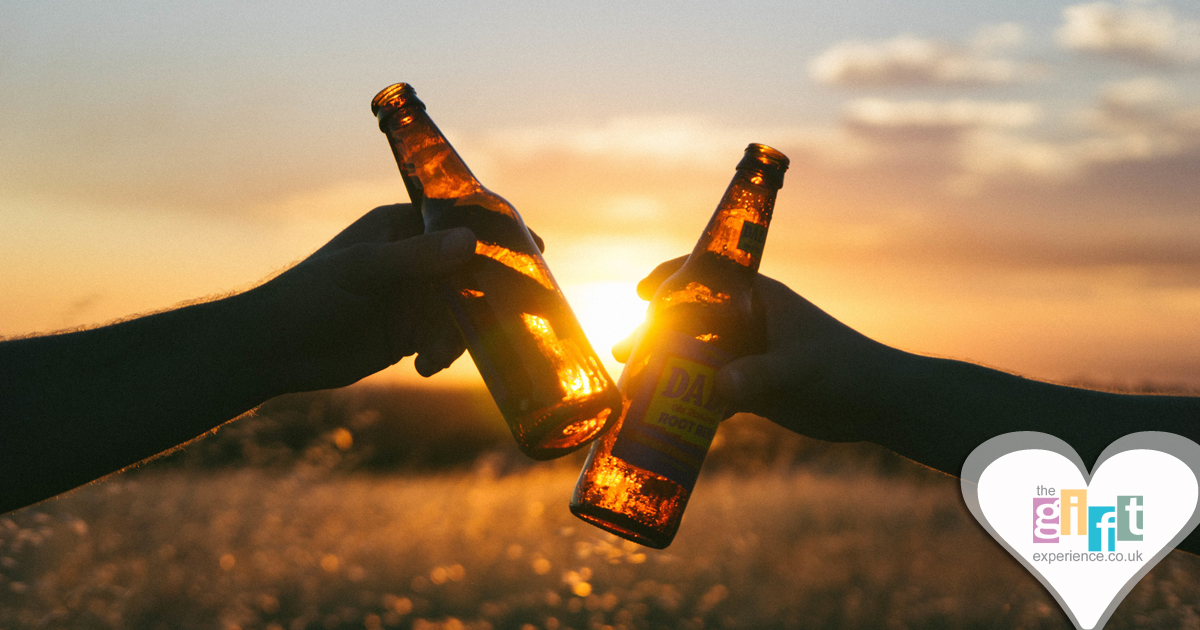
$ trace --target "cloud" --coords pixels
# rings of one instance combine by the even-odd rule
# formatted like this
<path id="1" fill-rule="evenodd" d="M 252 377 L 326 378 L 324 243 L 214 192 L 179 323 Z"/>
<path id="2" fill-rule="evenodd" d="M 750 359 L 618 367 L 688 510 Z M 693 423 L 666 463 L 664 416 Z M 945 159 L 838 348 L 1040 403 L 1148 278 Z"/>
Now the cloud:
<path id="1" fill-rule="evenodd" d="M 1041 73 L 1028 63 L 994 55 L 997 50 L 1018 45 L 1024 40 L 1024 29 L 1016 24 L 1004 24 L 983 28 L 969 45 L 959 45 L 906 35 L 879 42 L 847 41 L 835 45 L 814 59 L 809 66 L 811 77 L 824 84 L 857 87 L 955 85 L 964 86 L 1010 84 Z"/>
<path id="2" fill-rule="evenodd" d="M 1108 83 L 1102 90 L 1096 106 L 1081 113 L 1080 119 L 1086 127 L 1105 133 L 1138 133 L 1162 136 L 1178 141 L 1185 141 L 1189 138 L 1200 134 L 1200 107 L 1181 103 L 1174 86 L 1158 78 L 1144 77 L 1121 82 Z"/>
<path id="3" fill-rule="evenodd" d="M 841 119 L 839 147 L 852 146 L 860 157 L 855 164 L 884 173 L 911 190 L 917 183 L 962 197 L 985 194 L 1016 185 L 1030 194 L 1055 188 L 1087 186 L 1110 191 L 1113 200 L 1151 193 L 1155 185 L 1167 185 L 1175 191 L 1171 207 L 1186 199 L 1192 187 L 1184 182 L 1197 169 L 1188 163 L 1200 150 L 1200 106 L 1181 103 L 1170 84 L 1150 77 L 1105 85 L 1092 108 L 1077 114 L 1082 124 L 1072 136 L 1048 135 L 1038 126 L 1045 114 L 1039 103 L 1024 101 L 855 99 L 846 104 Z M 1152 194 L 1172 196 L 1168 190 Z M 1117 190 L 1118 179 L 1127 189 Z"/>
<path id="4" fill-rule="evenodd" d="M 986 25 L 978 29 L 971 41 L 972 48 L 981 51 L 988 51 L 1019 47 L 1026 41 L 1026 33 L 1024 27 L 1016 23 L 1004 23 L 992 25 Z"/>
<path id="5" fill-rule="evenodd" d="M 564 153 L 578 156 L 642 161 L 659 160 L 683 165 L 726 166 L 731 156 L 751 142 L 761 142 L 774 146 L 794 143 L 808 135 L 805 130 L 793 127 L 746 127 L 722 125 L 704 117 L 692 116 L 626 116 L 612 118 L 601 122 L 546 125 L 498 129 L 466 140 L 466 144 L 485 154 L 494 154 L 499 159 L 525 159 L 545 153 Z"/>
<path id="6" fill-rule="evenodd" d="M 1085 165 L 1132 163 L 1185 156 L 1200 147 L 1200 106 L 1181 101 L 1172 85 L 1158 78 L 1143 77 L 1126 81 L 1109 83 L 1103 87 L 1094 106 L 1079 112 L 1077 118 L 1092 135 L 1069 146 L 1075 160 Z"/>
<path id="7" fill-rule="evenodd" d="M 1105 85 L 1100 96 L 1100 104 L 1096 111 L 1102 115 L 1105 123 L 1126 126 L 1140 126 L 1148 123 L 1155 124 L 1175 101 L 1175 90 L 1172 85 L 1160 79 L 1149 77 L 1143 77 L 1122 82 L 1116 82 Z"/>
<path id="8" fill-rule="evenodd" d="M 1103 85 L 1091 107 L 1076 114 L 1077 127 L 1072 137 L 1045 137 L 1032 129 L 980 128 L 961 135 L 954 146 L 957 170 L 944 180 L 951 191 L 970 194 L 987 192 L 981 196 L 1016 195 L 1015 205 L 1038 206 L 1057 203 L 1065 212 L 1134 213 L 1156 215 L 1192 214 L 1200 195 L 1200 103 L 1182 98 L 1172 85 L 1158 78 L 1145 77 Z"/>
<path id="9" fill-rule="evenodd" d="M 876 98 L 852 100 L 843 110 L 842 123 L 845 132 L 870 147 L 867 152 L 876 164 L 890 163 L 924 177 L 946 178 L 952 187 L 961 187 L 961 174 L 992 172 L 1009 169 L 1016 165 L 1028 165 L 1032 168 L 1046 160 L 1045 153 L 1004 139 L 1014 137 L 1011 132 L 1029 127 L 1041 120 L 1042 112 L 1037 104 L 1023 101 L 1001 102 L 960 99 L 948 101 L 899 101 Z M 980 144 L 992 145 L 987 149 L 980 151 Z M 986 155 L 988 160 L 982 162 L 976 157 Z"/>
<path id="10" fill-rule="evenodd" d="M 975 193 L 988 183 L 1000 185 L 1013 176 L 1030 176 L 1038 179 L 1087 181 L 1101 167 L 1126 167 L 1136 164 L 1148 164 L 1156 160 L 1182 159 L 1197 146 L 1195 139 L 1169 133 L 1130 130 L 1118 133 L 1107 133 L 1067 140 L 1048 140 L 1025 134 L 993 130 L 983 130 L 965 137 L 960 146 L 961 174 L 948 183 L 955 192 Z"/>
<path id="11" fill-rule="evenodd" d="M 865 98 L 852 101 L 845 108 L 843 118 L 846 124 L 857 129 L 892 130 L 962 130 L 986 127 L 1017 128 L 1026 127 L 1039 121 L 1041 117 L 1040 107 L 1035 103 L 1019 101 L 1007 102 L 983 101 L 960 99 L 949 101 L 897 101 L 878 98 Z"/>
<path id="12" fill-rule="evenodd" d="M 839 133 L 836 129 L 744 124 L 740 119 L 731 120 L 694 116 L 623 116 L 600 120 L 515 126 L 454 135 L 456 146 L 482 181 L 516 205 L 528 222 L 549 237 L 563 234 L 618 233 L 624 238 L 643 234 L 649 225 L 689 225 L 703 220 L 716 204 L 750 141 L 771 145 L 793 158 L 793 172 L 806 177 L 804 164 L 815 161 L 834 165 L 845 160 L 849 149 L 842 143 L 830 139 Z M 689 231 L 686 239 L 694 242 L 695 235 Z"/>
<path id="13" fill-rule="evenodd" d="M 1056 37 L 1061 47 L 1081 52 L 1105 56 L 1139 64 L 1158 65 L 1194 64 L 1200 61 L 1200 22 L 1178 19 L 1166 6 L 1117 6 L 1104 2 L 1071 5 L 1063 10 L 1064 24 L 1057 30 Z"/>
<path id="14" fill-rule="evenodd" d="M 974 193 L 988 179 L 995 181 L 1013 175 L 1055 179 L 1060 179 L 1077 173 L 1080 164 L 1069 147 L 1052 141 L 1043 140 L 1026 135 L 993 130 L 986 130 L 967 138 L 962 149 L 961 175 L 948 183 L 952 191 L 962 193 Z"/>

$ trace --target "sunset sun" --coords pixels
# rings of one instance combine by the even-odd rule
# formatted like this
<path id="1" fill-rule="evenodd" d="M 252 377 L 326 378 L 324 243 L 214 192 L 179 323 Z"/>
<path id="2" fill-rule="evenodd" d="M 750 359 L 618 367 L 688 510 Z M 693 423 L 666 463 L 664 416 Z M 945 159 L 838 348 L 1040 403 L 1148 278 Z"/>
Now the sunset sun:
<path id="1" fill-rule="evenodd" d="M 593 282 L 564 286 L 564 293 L 571 304 L 589 340 L 614 380 L 618 378 L 622 367 L 612 356 L 611 349 L 614 344 L 627 337 L 644 320 L 647 304 L 637 296 L 635 282 Z"/>

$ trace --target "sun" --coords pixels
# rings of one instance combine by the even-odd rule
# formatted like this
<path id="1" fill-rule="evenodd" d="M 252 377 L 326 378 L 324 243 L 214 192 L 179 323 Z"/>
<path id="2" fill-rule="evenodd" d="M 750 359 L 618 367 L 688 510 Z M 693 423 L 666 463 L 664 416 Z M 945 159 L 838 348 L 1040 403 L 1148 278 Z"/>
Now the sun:
<path id="1" fill-rule="evenodd" d="M 564 286 L 563 291 L 590 342 L 614 380 L 618 378 L 622 367 L 612 356 L 611 346 L 628 336 L 644 320 L 647 304 L 637 296 L 635 282 L 591 282 Z"/>

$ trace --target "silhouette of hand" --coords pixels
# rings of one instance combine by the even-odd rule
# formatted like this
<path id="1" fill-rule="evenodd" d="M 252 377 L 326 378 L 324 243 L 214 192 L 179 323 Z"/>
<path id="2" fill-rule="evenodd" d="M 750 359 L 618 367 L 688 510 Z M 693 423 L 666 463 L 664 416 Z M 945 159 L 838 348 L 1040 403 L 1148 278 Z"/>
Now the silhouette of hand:
<path id="1" fill-rule="evenodd" d="M 455 271 L 470 259 L 475 249 L 475 236 L 465 227 L 425 235 L 420 212 L 407 203 L 373 209 L 303 261 L 255 290 L 264 302 L 273 333 L 270 347 L 290 391 L 336 387 L 352 383 L 416 353 L 415 367 L 422 376 L 430 376 L 450 365 L 464 350 L 460 335 L 435 289 L 437 279 Z"/>
<path id="2" fill-rule="evenodd" d="M 789 429 L 814 438 L 837 441 L 854 441 L 872 439 L 878 434 L 877 427 L 847 420 L 866 416 L 859 407 L 877 400 L 872 389 L 879 380 L 874 378 L 892 366 L 897 352 L 854 331 L 777 281 L 759 274 L 753 285 L 753 297 L 762 308 L 768 348 L 766 352 L 739 358 L 722 367 L 717 375 L 717 393 L 729 403 L 728 413 L 744 411 L 765 417 Z M 650 300 L 660 284 L 682 266 L 687 256 L 662 263 L 638 284 L 637 291 L 642 299 Z M 613 347 L 613 355 L 623 363 L 631 352 L 632 336 Z"/>

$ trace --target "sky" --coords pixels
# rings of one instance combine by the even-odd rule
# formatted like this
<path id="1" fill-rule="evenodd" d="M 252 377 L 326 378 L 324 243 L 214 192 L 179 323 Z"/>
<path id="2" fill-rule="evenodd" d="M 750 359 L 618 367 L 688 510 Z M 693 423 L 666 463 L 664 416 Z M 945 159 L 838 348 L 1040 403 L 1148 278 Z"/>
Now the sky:
<path id="1" fill-rule="evenodd" d="M 407 200 L 389 150 L 368 109 L 371 96 L 390 83 L 409 81 L 480 181 L 512 202 L 547 243 L 546 259 L 602 356 L 645 312 L 631 288 L 655 263 L 690 250 L 750 141 L 772 145 L 792 158 L 765 250 L 762 273 L 778 278 L 831 314 L 877 340 L 911 351 L 968 360 L 1042 379 L 1112 385 L 1200 385 L 1200 7 L 1177 0 L 1086 2 L 852 2 L 304 3 L 0 2 L 0 335 L 13 336 L 90 325 L 245 288 L 304 257 L 373 206 Z M 462 360 L 431 385 L 479 381 L 469 361 Z M 409 359 L 374 380 L 417 382 Z"/>

